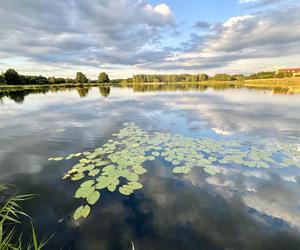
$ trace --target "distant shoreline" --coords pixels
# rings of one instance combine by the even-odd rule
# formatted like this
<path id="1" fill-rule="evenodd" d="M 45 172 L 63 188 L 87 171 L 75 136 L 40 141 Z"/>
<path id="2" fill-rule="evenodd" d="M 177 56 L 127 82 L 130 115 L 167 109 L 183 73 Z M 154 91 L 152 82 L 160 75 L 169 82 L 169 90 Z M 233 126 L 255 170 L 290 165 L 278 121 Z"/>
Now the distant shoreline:
<path id="1" fill-rule="evenodd" d="M 152 86 L 153 90 L 157 89 L 157 90 L 161 87 L 170 85 L 179 86 L 187 86 L 194 87 L 192 86 L 214 87 L 219 88 L 217 87 L 238 88 L 250 88 L 266 90 L 278 89 L 280 91 L 281 89 L 288 93 L 295 94 L 300 94 L 300 77 L 294 77 L 292 78 L 280 78 L 264 79 L 246 80 L 224 81 L 219 81 L 211 80 L 196 82 L 162 82 L 140 83 L 109 83 L 105 84 L 101 83 L 86 83 L 82 84 L 74 83 L 50 84 L 38 85 L 0 85 L 0 91 L 10 91 L 31 90 L 47 88 L 54 89 L 67 88 L 71 88 L 98 87 L 122 87 L 137 88 L 137 86 Z"/>
<path id="2" fill-rule="evenodd" d="M 64 83 L 62 84 L 45 84 L 27 85 L 0 85 L 0 91 L 3 90 L 10 90 L 14 89 L 27 90 L 39 88 L 51 88 L 51 87 L 55 88 L 66 87 L 64 88 L 83 87 L 94 87 L 101 86 L 106 87 L 111 86 L 111 84 L 95 83 L 83 83 L 85 84 L 79 83 L 74 84 L 70 83 Z"/>

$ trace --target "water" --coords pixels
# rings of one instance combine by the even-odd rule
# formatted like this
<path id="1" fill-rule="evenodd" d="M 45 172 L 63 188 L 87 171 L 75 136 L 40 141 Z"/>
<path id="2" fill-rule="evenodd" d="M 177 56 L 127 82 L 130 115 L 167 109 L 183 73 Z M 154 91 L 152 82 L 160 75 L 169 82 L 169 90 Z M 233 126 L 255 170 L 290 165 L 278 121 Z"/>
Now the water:
<path id="1" fill-rule="evenodd" d="M 219 168 L 223 171 L 216 175 L 209 175 L 200 168 L 196 168 L 186 175 L 177 175 L 172 173 L 172 165 L 161 157 L 143 163 L 148 172 L 140 177 L 144 187 L 128 197 L 116 192 L 101 191 L 101 200 L 93 207 L 90 215 L 87 219 L 74 222 L 73 213 L 83 202 L 72 197 L 79 185 L 69 180 L 62 180 L 62 176 L 77 163 L 76 158 L 69 161 L 47 161 L 50 156 L 65 156 L 71 153 L 82 152 L 100 147 L 112 138 L 112 134 L 122 129 L 125 122 L 134 122 L 140 128 L 150 134 L 157 132 L 181 135 L 190 138 L 208 138 L 215 141 L 240 140 L 246 147 L 259 143 L 274 146 L 287 144 L 299 150 L 300 140 L 300 96 L 274 95 L 270 92 L 241 89 L 191 91 L 174 91 L 138 92 L 125 88 L 100 89 L 96 87 L 90 89 L 69 89 L 58 91 L 42 91 L 45 93 L 18 92 L 2 94 L 0 109 L 0 182 L 14 184 L 24 193 L 36 193 L 40 195 L 24 204 L 25 209 L 32 215 L 39 238 L 54 234 L 46 249 L 131 249 L 131 240 L 137 249 L 300 249 L 300 168 L 294 167 L 261 169 L 227 165 Z M 280 154 L 273 156 L 280 162 Z M 297 153 L 294 160 L 299 165 Z"/>

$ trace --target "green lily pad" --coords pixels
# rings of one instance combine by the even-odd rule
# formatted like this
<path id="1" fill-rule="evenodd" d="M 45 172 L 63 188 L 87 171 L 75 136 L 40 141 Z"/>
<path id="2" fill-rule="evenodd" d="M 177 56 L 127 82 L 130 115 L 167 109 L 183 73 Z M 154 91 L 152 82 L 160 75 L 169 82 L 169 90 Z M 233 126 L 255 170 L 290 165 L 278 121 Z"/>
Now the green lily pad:
<path id="1" fill-rule="evenodd" d="M 72 181 L 77 181 L 82 179 L 86 176 L 82 173 L 77 173 L 79 174 L 76 174 L 73 176 L 71 178 Z"/>
<path id="2" fill-rule="evenodd" d="M 91 171 L 90 171 L 88 175 L 92 177 L 94 177 L 99 174 L 100 170 L 99 169 L 95 169 Z"/>
<path id="3" fill-rule="evenodd" d="M 159 152 L 155 151 L 151 153 L 153 154 L 152 155 L 156 157 L 157 157 L 161 154 Z"/>
<path id="4" fill-rule="evenodd" d="M 131 195 L 133 192 L 133 190 L 127 185 L 125 185 L 121 187 L 120 186 L 119 191 L 120 193 L 127 196 Z"/>
<path id="5" fill-rule="evenodd" d="M 79 186 L 84 187 L 92 187 L 90 186 L 94 185 L 95 181 L 93 180 L 88 180 L 90 181 L 86 181 Z"/>
<path id="6" fill-rule="evenodd" d="M 258 142 L 248 147 L 243 141 L 237 140 L 228 140 L 221 137 L 216 139 L 207 137 L 193 138 L 161 132 L 149 133 L 140 129 L 133 123 L 126 123 L 126 127 L 122 128 L 119 132 L 113 134 L 114 140 L 111 139 L 106 143 L 100 147 L 82 153 L 70 154 L 64 159 L 69 160 L 75 157 L 79 157 L 77 164 L 64 175 L 64 179 L 70 178 L 74 181 L 87 178 L 87 180 L 81 184 L 75 194 L 76 198 L 83 198 L 87 200 L 88 204 L 93 205 L 95 197 L 101 194 L 97 190 L 106 189 L 111 192 L 115 192 L 121 181 L 126 179 L 129 183 L 118 188 L 119 192 L 124 195 L 130 195 L 137 189 L 143 188 L 143 184 L 139 182 L 139 176 L 148 172 L 144 167 L 146 161 L 152 161 L 161 156 L 173 166 L 172 173 L 179 174 L 188 174 L 195 167 L 201 167 L 206 174 L 213 175 L 220 173 L 219 165 L 222 164 L 224 168 L 228 165 L 233 168 L 239 168 L 244 167 L 247 171 L 247 167 L 258 168 L 262 171 L 266 168 L 275 168 L 300 167 L 300 152 L 298 147 L 283 144 L 277 145 L 273 143 L 263 144 Z M 53 157 L 48 160 L 62 160 L 62 157 Z M 276 154 L 281 160 L 276 160 Z"/>
<path id="7" fill-rule="evenodd" d="M 137 190 L 138 189 L 142 189 L 143 187 L 143 185 L 141 183 L 137 182 L 129 182 L 128 185 L 129 186 L 133 189 Z"/>
<path id="8" fill-rule="evenodd" d="M 100 193 L 98 191 L 94 191 L 94 192 L 90 194 L 87 198 L 87 202 L 91 205 L 94 205 L 100 198 Z"/>
<path id="9" fill-rule="evenodd" d="M 117 187 L 118 186 L 112 183 L 110 183 L 107 187 L 107 188 L 110 192 L 114 192 L 116 189 Z"/>
<path id="10" fill-rule="evenodd" d="M 74 214 L 74 220 L 77 220 L 81 218 L 81 217 L 86 218 L 87 218 L 90 213 L 90 207 L 87 205 L 83 206 L 79 206 L 81 207 L 77 208 Z"/>
<path id="11" fill-rule="evenodd" d="M 95 185 L 96 189 L 102 189 L 106 188 L 109 184 L 109 178 L 108 178 L 105 176 L 99 176 L 101 177 L 97 178 L 97 184 Z"/>
<path id="12" fill-rule="evenodd" d="M 91 186 L 80 186 L 77 190 L 74 197 L 77 198 L 86 198 L 90 196 L 95 190 L 95 187 Z"/>

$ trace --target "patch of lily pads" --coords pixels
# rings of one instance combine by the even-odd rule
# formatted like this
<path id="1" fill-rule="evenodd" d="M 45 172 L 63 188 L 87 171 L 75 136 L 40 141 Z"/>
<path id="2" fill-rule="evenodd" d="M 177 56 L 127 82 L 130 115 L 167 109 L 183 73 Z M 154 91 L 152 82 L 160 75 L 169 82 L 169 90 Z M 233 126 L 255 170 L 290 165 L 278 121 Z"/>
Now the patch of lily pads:
<path id="1" fill-rule="evenodd" d="M 49 158 L 50 161 L 58 161 L 76 159 L 77 162 L 62 178 L 80 182 L 81 183 L 75 193 L 74 198 L 85 200 L 85 204 L 79 207 L 74 214 L 74 219 L 86 218 L 90 213 L 90 207 L 96 204 L 100 199 L 102 191 L 106 190 L 109 192 L 118 192 L 123 195 L 128 196 L 133 194 L 138 190 L 144 188 L 139 178 L 148 172 L 143 166 L 146 161 L 152 161 L 158 158 L 163 159 L 173 166 L 172 170 L 174 174 L 189 174 L 195 167 L 203 169 L 203 173 L 210 175 L 216 175 L 221 173 L 220 167 L 240 167 L 265 169 L 272 168 L 299 167 L 300 157 L 300 149 L 293 145 L 276 145 L 271 144 L 247 145 L 243 142 L 238 140 L 216 139 L 203 137 L 197 138 L 186 137 L 181 135 L 175 135 L 160 132 L 150 133 L 142 130 L 133 123 L 124 123 L 124 127 L 119 132 L 112 135 L 114 139 L 111 139 L 101 147 L 86 152 L 71 154 L 65 157 L 60 156 Z M 277 158 L 275 161 L 275 154 Z"/>

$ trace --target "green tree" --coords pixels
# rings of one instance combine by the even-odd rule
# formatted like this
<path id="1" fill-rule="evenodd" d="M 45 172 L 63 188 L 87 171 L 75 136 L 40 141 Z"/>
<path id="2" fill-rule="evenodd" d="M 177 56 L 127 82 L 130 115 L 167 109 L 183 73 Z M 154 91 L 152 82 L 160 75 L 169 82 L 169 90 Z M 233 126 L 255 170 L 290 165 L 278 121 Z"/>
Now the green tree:
<path id="1" fill-rule="evenodd" d="M 12 85 L 17 85 L 21 84 L 21 79 L 18 73 L 13 69 L 9 69 L 4 73 L 5 79 L 7 84 Z"/>
<path id="2" fill-rule="evenodd" d="M 192 82 L 194 82 L 194 83 L 199 81 L 199 76 L 197 75 L 193 75 L 192 78 Z"/>
<path id="3" fill-rule="evenodd" d="M 6 77 L 2 74 L 0 74 L 0 85 L 4 85 L 6 83 L 5 78 Z"/>
<path id="4" fill-rule="evenodd" d="M 87 77 L 81 72 L 77 72 L 76 75 L 76 82 L 79 83 L 87 83 L 88 81 Z"/>
<path id="5" fill-rule="evenodd" d="M 98 79 L 98 83 L 109 83 L 110 81 L 109 77 L 105 72 L 101 72 L 103 73 L 100 73 Z"/>
<path id="6" fill-rule="evenodd" d="M 208 79 L 209 78 L 207 74 L 203 73 L 199 75 L 199 81 L 207 81 Z"/>

